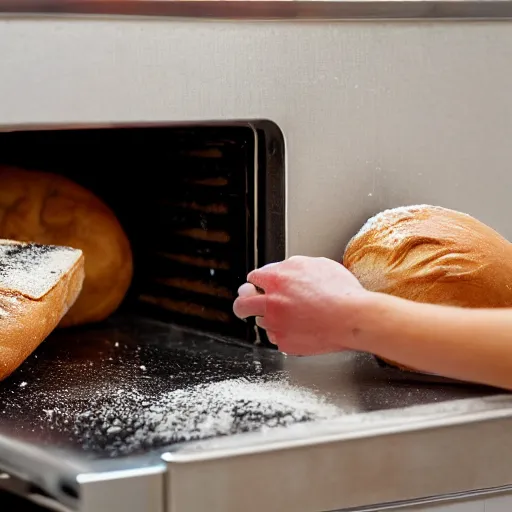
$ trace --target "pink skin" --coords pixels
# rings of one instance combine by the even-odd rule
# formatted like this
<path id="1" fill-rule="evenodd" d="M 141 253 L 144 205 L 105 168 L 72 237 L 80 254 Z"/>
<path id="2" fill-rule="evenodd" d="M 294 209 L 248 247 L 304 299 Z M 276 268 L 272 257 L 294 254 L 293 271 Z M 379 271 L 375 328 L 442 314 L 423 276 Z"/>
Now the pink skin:
<path id="1" fill-rule="evenodd" d="M 240 287 L 238 296 L 233 307 L 234 313 L 240 318 L 256 317 L 256 324 L 266 330 L 269 340 L 278 346 L 279 350 L 290 355 L 314 355 L 355 348 L 356 320 L 358 298 L 367 294 L 356 278 L 340 264 L 330 259 L 296 256 L 282 262 L 268 265 L 250 273 L 247 278 L 248 282 Z M 256 287 L 260 288 L 264 293 L 259 292 Z"/>
<path id="2" fill-rule="evenodd" d="M 234 313 L 241 318 L 255 316 L 258 324 L 267 331 L 269 338 L 282 352 L 292 355 L 315 355 L 348 349 L 369 352 L 423 372 L 439 374 L 461 380 L 499 387 L 512 391 L 512 308 L 481 309 L 461 308 L 418 303 L 383 294 L 366 291 L 352 274 L 340 264 L 324 258 L 293 257 L 286 261 L 264 267 L 249 274 L 247 283 L 240 287 L 239 295 L 234 304 Z"/>

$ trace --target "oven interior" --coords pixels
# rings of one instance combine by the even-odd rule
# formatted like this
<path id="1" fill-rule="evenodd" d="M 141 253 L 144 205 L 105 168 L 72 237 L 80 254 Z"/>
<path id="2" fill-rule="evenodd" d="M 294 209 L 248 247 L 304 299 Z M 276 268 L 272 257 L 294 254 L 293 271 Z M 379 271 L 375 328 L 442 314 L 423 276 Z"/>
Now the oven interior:
<path id="1" fill-rule="evenodd" d="M 5 132 L 0 134 L 0 165 L 61 174 L 92 191 L 111 207 L 131 241 L 134 260 L 134 275 L 130 289 L 117 313 L 150 317 L 174 324 L 246 342 L 260 340 L 253 323 L 238 321 L 231 312 L 237 289 L 251 269 L 284 257 L 284 208 L 283 139 L 277 127 L 269 122 L 226 125 L 120 127 L 116 128 L 39 130 Z"/>
<path id="2" fill-rule="evenodd" d="M 169 428 L 163 436 L 156 434 L 162 419 L 148 411 L 148 406 L 175 390 L 218 382 L 226 379 L 249 378 L 279 372 L 280 362 L 277 351 L 265 351 L 270 345 L 252 322 L 240 322 L 231 311 L 237 289 L 251 269 L 285 257 L 285 213 L 284 139 L 278 127 L 269 120 L 220 124 L 184 125 L 154 125 L 19 129 L 0 132 L 0 166 L 61 174 L 93 192 L 113 210 L 131 242 L 134 261 L 134 278 L 120 308 L 103 323 L 68 329 L 57 329 L 13 375 L 0 384 L 0 471 L 12 476 L 2 488 L 12 490 L 13 475 L 23 475 L 24 488 L 13 492 L 26 496 L 29 488 L 44 498 L 49 492 L 57 501 L 76 505 L 79 490 L 66 461 L 80 461 L 80 465 L 142 454 L 199 437 L 185 419 L 184 428 Z M 260 416 L 248 418 L 243 415 L 235 421 L 232 433 L 257 428 L 274 418 Z M 254 343 L 261 344 L 266 356 L 252 353 Z M 200 422 L 209 411 L 195 410 Z M 66 457 L 50 455 L 55 450 L 65 450 Z"/>

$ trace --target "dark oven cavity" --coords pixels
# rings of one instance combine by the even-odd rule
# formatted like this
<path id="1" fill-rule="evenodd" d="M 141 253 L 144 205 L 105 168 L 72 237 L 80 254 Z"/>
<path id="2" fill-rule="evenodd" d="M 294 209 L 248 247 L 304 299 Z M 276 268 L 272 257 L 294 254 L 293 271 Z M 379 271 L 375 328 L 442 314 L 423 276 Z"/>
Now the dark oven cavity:
<path id="1" fill-rule="evenodd" d="M 61 174 L 90 189 L 113 209 L 130 239 L 134 255 L 135 274 L 131 288 L 120 311 L 144 315 L 209 333 L 250 341 L 256 339 L 253 325 L 236 320 L 232 312 L 232 302 L 247 273 L 255 267 L 284 257 L 284 209 L 283 140 L 279 129 L 271 122 L 200 126 L 153 126 L 87 129 L 18 131 L 0 134 L 0 164 Z"/>

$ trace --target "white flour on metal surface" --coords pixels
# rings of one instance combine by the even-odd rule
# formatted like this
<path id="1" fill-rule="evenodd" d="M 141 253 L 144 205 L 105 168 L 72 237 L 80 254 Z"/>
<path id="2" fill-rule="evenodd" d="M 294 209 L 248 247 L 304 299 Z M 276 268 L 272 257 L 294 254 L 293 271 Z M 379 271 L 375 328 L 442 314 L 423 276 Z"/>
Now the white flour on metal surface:
<path id="1" fill-rule="evenodd" d="M 150 400 L 144 393 L 133 389 L 110 390 L 108 399 L 103 403 L 97 404 L 88 411 L 77 413 L 55 409 L 51 411 L 45 410 L 43 414 L 47 421 L 58 424 L 75 424 L 72 428 L 75 435 L 101 445 L 102 449 L 115 455 L 176 443 L 285 426 L 301 422 L 328 419 L 339 416 L 342 411 L 314 392 L 294 386 L 282 380 L 263 381 L 240 378 L 196 385 L 168 392 Z"/>

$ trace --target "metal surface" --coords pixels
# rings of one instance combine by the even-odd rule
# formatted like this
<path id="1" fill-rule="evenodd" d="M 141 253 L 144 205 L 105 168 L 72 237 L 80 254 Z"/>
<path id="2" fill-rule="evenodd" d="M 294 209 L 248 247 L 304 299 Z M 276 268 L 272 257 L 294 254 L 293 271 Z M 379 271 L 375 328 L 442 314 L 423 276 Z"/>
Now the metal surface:
<path id="1" fill-rule="evenodd" d="M 283 19 L 306 20 L 341 19 L 507 19 L 512 18 L 512 2 L 508 0 L 353 0 L 330 1 L 308 0 L 288 1 L 251 0 L 247 1 L 200 1 L 137 0 L 133 1 L 93 0 L 0 0 L 0 12 L 14 14 L 87 15 L 108 16 L 167 17 L 189 18 L 242 19 L 276 20 Z"/>
<path id="2" fill-rule="evenodd" d="M 512 134 L 512 77 L 508 71 L 512 55 L 512 23 L 499 23 L 249 23 L 166 21 L 21 20 L 4 20 L 0 25 L 0 120 L 4 127 L 31 124 L 172 122 L 241 119 L 272 119 L 285 134 L 287 157 L 287 253 L 341 257 L 344 245 L 369 216 L 385 208 L 406 204 L 433 203 L 468 212 L 512 239 L 512 228 L 507 215 L 512 177 L 508 170 L 512 155 L 508 134 Z M 482 187 L 482 171 L 487 177 L 487 187 Z"/>
<path id="3" fill-rule="evenodd" d="M 442 385 L 426 382 L 423 376 L 407 376 L 396 370 L 382 369 L 367 355 L 343 354 L 317 358 L 288 358 L 271 349 L 255 348 L 223 342 L 155 321 L 133 318 L 121 318 L 101 327 L 71 334 L 63 331 L 55 334 L 9 379 L 0 385 L 1 420 L 0 434 L 10 439 L 52 449 L 54 456 L 47 454 L 46 467 L 63 468 L 65 463 L 59 459 L 63 452 L 71 455 L 67 472 L 82 471 L 96 467 L 95 461 L 145 454 L 166 446 L 179 444 L 187 440 L 201 439 L 201 433 L 194 434 L 170 427 L 166 438 L 150 437 L 151 425 L 132 426 L 134 416 L 144 421 L 144 411 L 163 394 L 197 385 L 239 378 L 254 379 L 263 382 L 276 376 L 300 387 L 317 392 L 339 408 L 345 414 L 362 413 L 492 395 L 492 390 L 446 382 Z M 240 432 L 260 429 L 274 418 L 260 417 L 237 424 Z M 127 436 L 118 436 L 109 432 L 110 427 L 120 425 L 125 433 L 140 431 L 142 443 Z M 123 399 L 129 405 L 116 412 L 116 408 Z M 107 469 L 120 469 L 115 463 Z"/>
<path id="4" fill-rule="evenodd" d="M 166 512 L 166 503 L 164 474 L 165 470 L 163 465 L 150 468 L 141 468 L 129 471 L 114 471 L 107 473 L 83 475 L 78 477 L 82 492 L 80 503 L 80 510 L 86 512 L 112 512 L 116 511 L 129 512 Z M 119 505 L 122 500 L 122 506 Z"/>
<path id="5" fill-rule="evenodd" d="M 371 357 L 361 354 L 344 354 L 314 358 L 288 358 L 270 349 L 241 346 L 215 340 L 150 320 L 124 318 L 112 321 L 106 327 L 74 333 L 56 333 L 8 380 L 0 385 L 0 465 L 12 475 L 16 475 L 71 508 L 99 512 L 112 509 L 115 504 L 128 503 L 132 510 L 160 511 L 159 498 L 163 493 L 161 453 L 166 453 L 170 510 L 204 510 L 207 502 L 210 510 L 236 510 L 240 503 L 218 503 L 218 493 L 223 489 L 236 500 L 236 483 L 244 472 L 260 471 L 260 462 L 255 465 L 245 458 L 263 457 L 261 464 L 271 463 L 265 457 L 277 458 L 285 464 L 308 466 L 312 451 L 325 451 L 325 442 L 330 442 L 329 451 L 350 450 L 350 440 L 369 437 L 383 440 L 382 434 L 402 431 L 400 442 L 409 442 L 409 430 L 473 419 L 509 416 L 512 399 L 496 397 L 491 389 L 463 386 L 457 383 L 436 384 L 389 369 L 382 369 Z M 272 432 L 268 427 L 278 425 L 288 412 L 279 405 L 270 414 L 249 398 L 236 409 L 231 427 L 218 433 L 227 440 L 206 442 L 213 434 L 209 431 L 184 431 L 181 424 L 147 414 L 148 408 L 173 391 L 242 377 L 263 384 L 275 379 L 312 392 L 338 408 L 339 421 L 320 422 L 307 415 L 296 421 L 307 423 L 308 428 L 296 429 L 292 426 Z M 215 419 L 217 403 L 213 400 L 205 409 L 191 408 L 182 402 L 172 402 L 169 412 L 177 418 L 187 414 L 187 425 L 204 424 L 205 417 Z M 344 488 L 343 495 L 327 493 L 325 499 L 339 505 L 353 503 L 356 497 Z M 250 490 L 253 507 L 268 506 L 273 490 L 267 481 L 269 493 L 262 504 L 257 485 Z M 200 485 L 201 493 L 193 492 L 201 475 L 189 474 L 213 465 L 217 468 Z M 240 463 L 235 475 L 225 473 L 224 463 L 234 456 Z M 269 510 L 287 510 L 293 505 L 280 499 Z M 164 435 L 154 435 L 162 421 L 168 421 Z M 296 473 L 289 475 L 290 485 L 295 485 Z M 246 500 L 249 490 L 245 490 L 239 499 Z M 222 481 L 231 482 L 228 489 L 223 488 Z M 195 440 L 205 442 L 198 445 L 188 443 Z M 500 467 L 496 466 L 497 476 L 501 478 Z M 314 487 L 305 486 L 303 492 L 308 492 Z M 300 501 L 296 492 L 289 495 Z M 284 476 L 278 485 L 286 485 Z M 243 432 L 256 432 L 254 437 Z"/>
<path id="6" fill-rule="evenodd" d="M 167 455 L 169 479 L 168 496 L 171 511 L 188 510 L 235 511 L 250 504 L 251 510 L 287 511 L 317 511 L 355 509 L 373 504 L 426 503 L 436 500 L 417 500 L 417 498 L 453 494 L 452 499 L 471 494 L 470 490 L 489 488 L 489 492 L 500 492 L 499 485 L 510 491 L 512 442 L 509 434 L 512 422 L 509 416 L 510 397 L 494 399 L 446 404 L 446 408 L 424 406 L 384 418 L 382 414 L 373 413 L 343 422 L 336 420 L 330 424 L 292 427 L 279 438 L 275 435 L 266 439 L 246 436 L 185 447 L 183 451 Z M 202 493 L 193 492 L 199 484 Z M 243 485 L 250 480 L 251 486 Z"/>
<path id="7" fill-rule="evenodd" d="M 508 23 L 466 22 L 286 23 L 155 20 L 18 19 L 10 17 L 0 21 L 0 120 L 5 129 L 23 125 L 218 121 L 248 119 L 271 119 L 280 127 L 286 139 L 287 191 L 287 254 L 321 255 L 340 258 L 343 246 L 368 216 L 384 208 L 413 203 L 433 203 L 469 212 L 512 239 L 510 216 L 512 109 L 512 77 L 509 72 L 512 55 L 512 25 Z M 283 512 L 297 505 L 296 510 L 317 511 L 380 501 L 397 501 L 484 487 L 498 487 L 512 483 L 510 427 L 512 405 L 510 397 L 482 397 L 487 391 L 400 381 L 363 356 L 338 355 L 331 358 L 283 360 L 282 370 L 291 378 L 336 395 L 337 399 L 360 412 L 323 425 L 312 423 L 287 429 L 285 433 L 244 434 L 169 451 L 167 472 L 168 506 L 175 512 L 204 506 L 202 495 L 211 499 L 206 510 L 258 510 L 260 505 L 274 506 L 264 496 L 275 497 Z M 129 459 L 90 460 L 83 474 L 160 464 L 158 452 Z M 67 453 L 82 453 L 76 440 L 66 438 Z M 34 433 L 17 430 L 5 434 L 28 440 Z M 421 409 L 405 409 L 405 405 L 424 404 Z M 97 503 L 96 512 L 113 509 Z M 112 495 L 104 494 L 104 504 L 111 504 Z M 221 493 L 232 490 L 232 499 Z"/>

